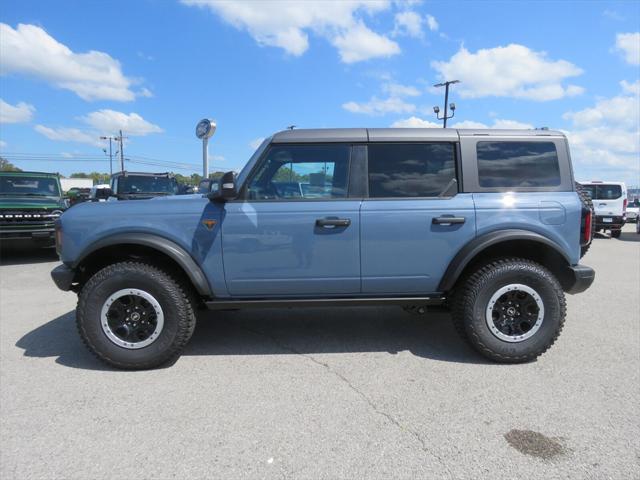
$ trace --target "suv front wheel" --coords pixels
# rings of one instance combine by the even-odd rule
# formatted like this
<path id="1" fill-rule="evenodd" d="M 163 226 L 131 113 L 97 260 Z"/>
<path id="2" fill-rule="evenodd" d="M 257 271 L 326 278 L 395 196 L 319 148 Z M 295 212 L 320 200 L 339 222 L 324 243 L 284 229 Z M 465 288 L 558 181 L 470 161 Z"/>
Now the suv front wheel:
<path id="1" fill-rule="evenodd" d="M 520 259 L 505 259 L 490 263 L 480 268 L 465 279 L 457 289 L 453 299 L 452 315 L 457 332 L 478 351 L 483 355 L 495 361 L 506 363 L 519 363 L 533 360 L 546 351 L 555 342 L 563 327 L 566 310 L 565 298 L 561 285 L 549 270 L 532 261 Z"/>
<path id="2" fill-rule="evenodd" d="M 177 357 L 192 335 L 196 322 L 192 299 L 179 282 L 166 272 L 151 265 L 135 262 L 122 262 L 104 268 L 91 277 L 81 290 L 76 313 L 77 326 L 83 340 L 90 350 L 101 360 L 115 367 L 127 369 L 145 369 L 157 367 Z"/>

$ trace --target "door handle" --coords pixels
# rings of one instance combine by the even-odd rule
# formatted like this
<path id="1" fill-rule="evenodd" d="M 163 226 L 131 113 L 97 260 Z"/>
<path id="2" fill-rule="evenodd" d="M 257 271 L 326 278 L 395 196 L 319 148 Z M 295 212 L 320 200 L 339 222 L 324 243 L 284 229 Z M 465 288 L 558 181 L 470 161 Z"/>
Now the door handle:
<path id="1" fill-rule="evenodd" d="M 438 217 L 434 217 L 432 220 L 432 224 L 440 225 L 444 225 L 461 224 L 465 223 L 465 217 L 442 216 Z"/>
<path id="2" fill-rule="evenodd" d="M 329 228 L 344 227 L 348 227 L 351 223 L 351 219 L 341 218 L 320 218 L 322 219 L 317 219 L 315 223 L 317 227 Z"/>

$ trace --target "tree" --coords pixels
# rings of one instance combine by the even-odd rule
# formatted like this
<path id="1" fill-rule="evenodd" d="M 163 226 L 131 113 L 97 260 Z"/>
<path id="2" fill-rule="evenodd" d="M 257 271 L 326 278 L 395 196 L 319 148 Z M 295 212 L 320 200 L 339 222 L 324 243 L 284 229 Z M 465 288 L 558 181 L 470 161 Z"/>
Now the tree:
<path id="1" fill-rule="evenodd" d="M 110 180 L 110 175 L 107 173 L 92 172 L 88 174 L 83 172 L 71 173 L 70 178 L 88 178 L 92 179 L 94 184 L 108 184 Z"/>
<path id="2" fill-rule="evenodd" d="M 14 171 L 18 172 L 22 171 L 22 170 L 14 165 L 6 159 L 2 157 L 0 157 L 0 171 Z"/>

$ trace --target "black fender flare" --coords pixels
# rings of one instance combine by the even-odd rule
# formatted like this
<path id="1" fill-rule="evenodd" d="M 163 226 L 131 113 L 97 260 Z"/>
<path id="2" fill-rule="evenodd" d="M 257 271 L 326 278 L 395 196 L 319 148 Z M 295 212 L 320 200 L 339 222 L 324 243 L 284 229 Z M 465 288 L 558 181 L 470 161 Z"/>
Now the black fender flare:
<path id="1" fill-rule="evenodd" d="M 567 266 L 572 265 L 570 259 L 560 246 L 552 240 L 537 233 L 531 231 L 518 229 L 509 229 L 498 231 L 490 232 L 475 238 L 460 249 L 450 263 L 439 285 L 439 292 L 446 292 L 451 290 L 467 265 L 479 254 L 486 249 L 492 246 L 503 242 L 517 240 L 533 241 L 549 247 L 564 258 L 567 263 Z"/>
<path id="2" fill-rule="evenodd" d="M 213 297 L 211 289 L 207 279 L 200 267 L 190 254 L 183 248 L 171 240 L 155 234 L 145 233 L 122 233 L 108 236 L 93 243 L 84 249 L 79 257 L 70 267 L 74 269 L 80 265 L 89 255 L 103 248 L 123 244 L 132 244 L 146 246 L 154 249 L 165 254 L 177 263 L 190 280 L 199 294 L 208 297 Z"/>

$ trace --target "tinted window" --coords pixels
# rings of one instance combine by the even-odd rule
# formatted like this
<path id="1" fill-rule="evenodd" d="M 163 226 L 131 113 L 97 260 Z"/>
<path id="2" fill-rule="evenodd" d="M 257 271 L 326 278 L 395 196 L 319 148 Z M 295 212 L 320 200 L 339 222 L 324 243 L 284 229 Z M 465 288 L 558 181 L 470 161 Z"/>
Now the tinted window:
<path id="1" fill-rule="evenodd" d="M 267 156 L 257 173 L 250 182 L 248 189 L 248 198 L 256 200 L 283 199 L 297 199 L 295 200 L 342 198 L 347 197 L 347 191 L 350 149 L 349 145 L 324 145 L 320 146 L 306 145 L 285 145 L 274 146 L 268 151 Z"/>
<path id="2" fill-rule="evenodd" d="M 599 200 L 612 200 L 620 198 L 622 195 L 622 190 L 620 185 L 614 185 L 600 184 L 596 185 L 590 184 L 592 185 L 583 185 L 586 191 L 588 192 L 592 199 Z"/>
<path id="3" fill-rule="evenodd" d="M 0 195 L 21 196 L 60 196 L 57 180 L 53 178 L 43 177 L 16 176 L 4 175 L 0 177 Z"/>
<path id="4" fill-rule="evenodd" d="M 173 178 L 162 176 L 143 176 L 127 175 L 119 178 L 118 189 L 119 187 L 118 193 L 123 194 L 150 193 L 165 193 L 174 194 L 178 192 L 178 188 L 177 181 Z"/>
<path id="5" fill-rule="evenodd" d="M 424 144 L 373 144 L 368 146 L 369 196 L 373 198 L 396 197 L 432 197 L 437 196 L 450 188 L 455 177 L 455 154 L 454 143 L 426 143 Z"/>
<path id="6" fill-rule="evenodd" d="M 554 142 L 514 142 L 478 142 L 477 151 L 479 182 L 481 187 L 543 187 L 560 185 L 560 176 L 558 158 Z"/>

